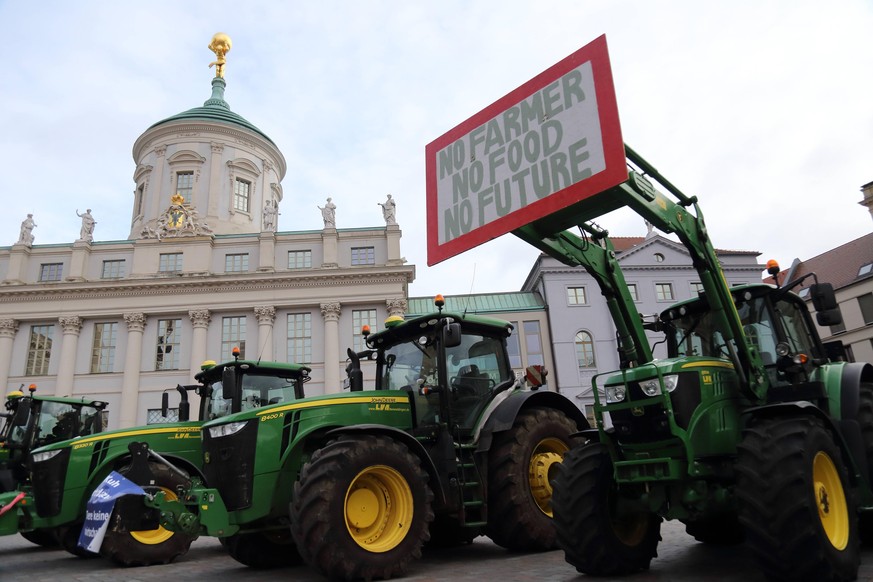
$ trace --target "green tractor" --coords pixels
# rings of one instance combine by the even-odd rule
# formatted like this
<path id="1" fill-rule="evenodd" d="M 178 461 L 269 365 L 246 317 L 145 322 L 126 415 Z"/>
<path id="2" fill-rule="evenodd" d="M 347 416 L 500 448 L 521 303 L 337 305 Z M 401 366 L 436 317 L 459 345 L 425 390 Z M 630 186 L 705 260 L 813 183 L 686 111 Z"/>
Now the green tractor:
<path id="1" fill-rule="evenodd" d="M 348 378 L 349 390 L 234 414 L 203 425 L 204 477 L 209 487 L 193 487 L 178 501 L 162 495 L 146 497 L 146 505 L 159 509 L 164 527 L 222 537 L 231 557 L 251 567 L 267 567 L 306 562 L 331 579 L 388 578 L 403 574 L 426 542 L 435 545 L 461 545 L 484 533 L 505 548 L 524 552 L 556 548 L 551 505 L 551 476 L 569 447 L 572 434 L 589 426 L 580 410 L 564 396 L 552 391 L 527 388 L 511 369 L 505 342 L 513 327 L 508 322 L 484 317 L 443 312 L 440 297 L 437 312 L 405 321 L 388 319 L 385 330 L 366 336 L 367 349 L 358 353 L 349 350 Z M 375 362 L 375 389 L 364 391 L 361 359 Z M 131 519 L 143 511 L 130 511 Z"/>
<path id="2" fill-rule="evenodd" d="M 178 410 L 178 421 L 104 432 L 47 445 L 32 452 L 31 469 L 30 502 L 16 505 L 17 519 L 0 523 L 0 534 L 15 531 L 53 531 L 65 550 L 82 557 L 89 555 L 78 544 L 85 516 L 86 504 L 95 488 L 114 470 L 125 476 L 133 469 L 139 451 L 131 443 L 147 443 L 152 455 L 140 459 L 150 470 L 149 478 L 138 482 L 147 492 L 161 491 L 171 500 L 195 478 L 203 479 L 200 428 L 204 422 L 272 403 L 293 401 L 303 397 L 303 385 L 309 378 L 309 368 L 298 364 L 236 360 L 220 365 L 208 362 L 196 376 L 198 384 L 175 387 L 181 397 Z M 101 554 L 124 565 L 147 565 L 169 562 L 187 551 L 194 537 L 168 530 L 141 519 L 136 526 L 123 529 L 115 522 L 110 523 L 101 548 Z M 190 420 L 189 391 L 195 391 L 200 397 L 199 420 Z M 168 397 L 165 391 L 163 407 L 167 416 Z M 117 506 L 122 507 L 130 501 L 122 497 Z M 0 498 L 0 507 L 7 500 L 8 495 Z M 224 386 L 229 377 L 234 386 Z M 166 460 L 173 464 L 172 470 L 165 465 Z"/>
<path id="3" fill-rule="evenodd" d="M 22 389 L 8 393 L 5 405 L 6 412 L 0 414 L 6 420 L 0 432 L 0 493 L 15 491 L 29 483 L 27 462 L 31 451 L 44 445 L 72 438 L 90 436 L 103 431 L 103 412 L 107 406 L 106 402 L 81 398 L 46 396 L 38 394 L 36 385 L 31 383 L 26 396 Z M 57 546 L 57 541 L 51 530 L 21 531 L 22 536 L 33 543 L 48 547 Z"/>
<path id="4" fill-rule="evenodd" d="M 728 287 L 695 198 L 684 195 L 630 148 L 625 149 L 631 169 L 627 182 L 516 231 L 517 235 L 566 263 L 584 267 L 598 282 L 618 331 L 621 369 L 594 377 L 596 428 L 580 433 L 589 440 L 567 454 L 554 482 L 555 526 L 568 562 L 585 574 L 609 576 L 647 569 L 657 550 L 661 520 L 677 518 L 698 541 L 715 544 L 746 542 L 768 578 L 776 580 L 854 580 L 859 568 L 859 523 L 868 525 L 873 502 L 873 365 L 847 362 L 840 343 L 822 344 L 805 302 L 791 290 L 808 285 L 819 326 L 837 325 L 841 318 L 832 287 L 811 274 L 779 286 L 762 284 Z M 628 205 L 661 231 L 676 234 L 688 251 L 705 290 L 698 297 L 666 309 L 655 322 L 644 324 L 633 303 L 606 232 L 589 222 L 606 211 Z M 666 334 L 668 358 L 655 360 L 644 330 Z M 654 179 L 677 200 L 661 193 L 649 179 Z M 573 224 L 581 229 L 581 237 L 564 230 Z M 775 276 L 780 270 L 774 263 L 768 271 Z"/>

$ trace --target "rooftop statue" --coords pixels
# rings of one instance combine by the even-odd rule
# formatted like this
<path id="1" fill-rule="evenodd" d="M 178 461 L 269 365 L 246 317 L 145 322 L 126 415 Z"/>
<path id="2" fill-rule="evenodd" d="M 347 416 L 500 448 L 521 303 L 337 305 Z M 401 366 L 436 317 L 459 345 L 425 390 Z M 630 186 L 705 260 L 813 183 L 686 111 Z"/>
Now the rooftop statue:
<path id="1" fill-rule="evenodd" d="M 231 50 L 232 44 L 230 37 L 224 33 L 216 33 L 212 38 L 208 48 L 214 52 L 217 58 L 216 60 L 209 64 L 210 69 L 214 65 L 216 68 L 216 77 L 224 78 L 224 67 L 226 63 L 225 54 Z"/>

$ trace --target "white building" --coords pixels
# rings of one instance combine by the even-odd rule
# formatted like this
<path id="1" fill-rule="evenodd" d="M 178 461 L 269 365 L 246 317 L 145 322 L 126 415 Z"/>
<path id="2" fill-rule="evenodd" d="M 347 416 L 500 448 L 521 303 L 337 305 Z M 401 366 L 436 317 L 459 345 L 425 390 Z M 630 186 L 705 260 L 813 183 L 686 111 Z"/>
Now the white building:
<path id="1" fill-rule="evenodd" d="M 281 152 L 265 133 L 231 110 L 224 98 L 226 82 L 219 74 L 212 81 L 212 96 L 202 105 L 153 124 L 135 141 L 131 230 L 127 241 L 94 241 L 91 210 L 82 215 L 80 238 L 68 244 L 33 245 L 32 225 L 24 221 L 18 242 L 0 249 L 0 389 L 7 390 L 35 382 L 44 393 L 96 397 L 109 402 L 109 427 L 116 428 L 145 424 L 160 406 L 161 392 L 192 381 L 203 360 L 228 360 L 233 346 L 240 346 L 246 358 L 302 362 L 314 369 L 306 390 L 310 395 L 341 390 L 347 347 L 359 347 L 362 323 L 377 331 L 388 315 L 403 313 L 415 269 L 400 256 L 400 228 L 388 214 L 384 226 L 337 229 L 331 201 L 323 210 L 324 230 L 277 233 L 277 219 L 286 164 Z"/>

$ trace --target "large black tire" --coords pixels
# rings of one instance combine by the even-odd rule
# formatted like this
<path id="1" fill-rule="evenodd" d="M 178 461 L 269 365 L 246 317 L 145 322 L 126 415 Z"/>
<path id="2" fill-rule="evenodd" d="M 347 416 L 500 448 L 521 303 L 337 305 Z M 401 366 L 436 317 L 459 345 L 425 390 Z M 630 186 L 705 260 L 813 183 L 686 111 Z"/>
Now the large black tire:
<path id="1" fill-rule="evenodd" d="M 699 542 L 714 545 L 735 545 L 743 542 L 745 537 L 745 531 L 736 514 L 725 514 L 711 517 L 705 519 L 685 522 L 687 533 Z"/>
<path id="2" fill-rule="evenodd" d="M 565 455 L 563 462 L 558 468 L 554 484 L 553 504 L 555 515 L 554 522 L 559 546 L 564 550 L 566 561 L 582 573 L 595 576 L 609 576 L 624 575 L 648 569 L 652 558 L 657 557 L 657 546 L 660 540 L 660 517 L 650 512 L 638 512 L 619 515 L 617 511 L 618 492 L 613 477 L 613 468 L 606 447 L 598 442 L 592 442 L 573 449 Z"/>
<path id="3" fill-rule="evenodd" d="M 812 581 L 843 581 L 856 579 L 860 561 L 858 527 L 855 497 L 840 450 L 822 420 L 810 417 L 786 417 L 760 420 L 748 426 L 738 450 L 736 494 L 740 505 L 740 521 L 745 526 L 747 544 L 766 576 L 773 580 Z"/>
<path id="4" fill-rule="evenodd" d="M 145 566 L 170 563 L 179 556 L 186 553 L 195 537 L 182 532 L 174 532 L 159 526 L 155 529 L 128 532 L 119 527 L 122 517 L 119 513 L 119 507 L 117 503 L 99 553 L 117 564 L 124 566 Z M 154 485 L 141 485 L 146 492 L 164 491 L 169 500 L 177 499 L 176 492 L 178 487 L 187 485 L 187 480 L 160 463 L 150 463 L 150 469 L 155 478 Z"/>
<path id="5" fill-rule="evenodd" d="M 868 472 L 867 478 L 869 483 L 873 483 L 873 384 L 861 382 L 859 393 L 859 410 L 857 418 L 860 428 L 867 462 Z M 873 544 L 873 511 L 860 513 L 859 529 L 862 543 L 868 546 Z"/>
<path id="6" fill-rule="evenodd" d="M 419 459 L 402 444 L 386 436 L 372 435 L 343 435 L 315 452 L 309 462 L 305 464 L 294 487 L 294 499 L 291 505 L 292 533 L 303 560 L 331 579 L 385 579 L 404 574 L 412 560 L 420 557 L 422 546 L 428 538 L 428 525 L 433 519 L 432 503 L 433 495 Z"/>
<path id="7" fill-rule="evenodd" d="M 87 559 L 98 557 L 99 554 L 88 551 L 77 545 L 81 534 L 83 523 L 58 527 L 56 530 L 56 537 L 60 545 L 64 550 L 73 555 L 80 558 Z"/>
<path id="8" fill-rule="evenodd" d="M 220 539 L 224 540 L 223 544 L 229 555 L 239 562 L 252 568 L 263 569 L 297 565 L 302 563 L 302 559 L 294 544 L 290 529 L 285 529 L 243 534 L 237 534 Z"/>
<path id="9" fill-rule="evenodd" d="M 56 530 L 52 528 L 43 528 L 25 532 L 21 532 L 21 536 L 32 543 L 47 548 L 58 548 L 60 545 L 58 539 Z"/>
<path id="10" fill-rule="evenodd" d="M 578 431 L 576 423 L 562 412 L 554 409 L 534 408 L 520 412 L 511 429 L 496 435 L 488 456 L 488 519 L 487 534 L 496 544 L 513 551 L 539 551 L 555 549 L 557 545 L 552 519 L 552 480 L 555 469 L 572 445 L 570 435 Z"/>

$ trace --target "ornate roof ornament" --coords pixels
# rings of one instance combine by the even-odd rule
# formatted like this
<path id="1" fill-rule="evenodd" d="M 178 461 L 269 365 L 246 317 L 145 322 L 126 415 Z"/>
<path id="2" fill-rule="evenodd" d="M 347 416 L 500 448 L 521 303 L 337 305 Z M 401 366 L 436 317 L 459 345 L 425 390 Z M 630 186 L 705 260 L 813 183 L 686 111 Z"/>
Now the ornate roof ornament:
<path id="1" fill-rule="evenodd" d="M 141 232 L 142 238 L 155 238 L 159 240 L 163 238 L 192 237 L 192 236 L 211 235 L 212 231 L 205 220 L 201 219 L 197 210 L 193 206 L 186 202 L 184 197 L 177 192 L 171 198 L 171 204 L 158 218 L 148 221 L 144 226 Z"/>

